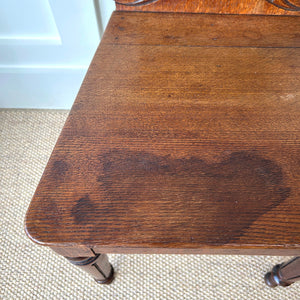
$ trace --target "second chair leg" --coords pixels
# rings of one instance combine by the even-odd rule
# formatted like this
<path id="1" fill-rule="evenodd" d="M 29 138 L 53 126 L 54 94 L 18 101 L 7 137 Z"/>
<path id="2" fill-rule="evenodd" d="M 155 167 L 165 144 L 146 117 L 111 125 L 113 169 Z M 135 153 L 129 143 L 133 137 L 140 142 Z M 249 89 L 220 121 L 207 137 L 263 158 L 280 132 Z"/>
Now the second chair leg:
<path id="1" fill-rule="evenodd" d="M 111 264 L 109 263 L 108 258 L 106 254 L 96 254 L 95 256 L 89 257 L 79 257 L 75 258 L 67 257 L 68 261 L 75 265 L 79 267 L 90 274 L 94 278 L 97 283 L 105 284 L 109 284 L 113 281 L 114 277 L 114 270 Z"/>
<path id="2" fill-rule="evenodd" d="M 268 272 L 265 276 L 265 283 L 271 287 L 282 286 L 288 286 L 295 282 L 300 280 L 300 257 L 296 257 L 285 263 L 280 264 L 273 267 L 272 271 Z"/>

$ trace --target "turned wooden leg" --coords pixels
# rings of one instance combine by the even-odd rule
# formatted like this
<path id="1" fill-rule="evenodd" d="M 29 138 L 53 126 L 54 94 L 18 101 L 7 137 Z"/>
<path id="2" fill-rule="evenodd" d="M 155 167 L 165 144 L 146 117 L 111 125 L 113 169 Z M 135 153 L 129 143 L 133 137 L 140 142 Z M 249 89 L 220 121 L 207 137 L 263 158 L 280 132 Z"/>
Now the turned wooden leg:
<path id="1" fill-rule="evenodd" d="M 93 276 L 93 277 L 97 283 L 105 284 L 109 284 L 113 281 L 114 277 L 114 270 L 111 264 L 109 263 L 108 258 L 106 254 L 96 254 L 95 256 L 89 257 L 75 257 L 77 258 L 70 257 L 66 257 L 72 264 L 77 266 L 89 273 L 89 274 Z"/>
<path id="2" fill-rule="evenodd" d="M 300 256 L 296 257 L 285 263 L 279 264 L 273 267 L 272 271 L 268 272 L 265 276 L 265 283 L 271 287 L 282 286 L 288 286 L 295 282 L 300 280 Z"/>

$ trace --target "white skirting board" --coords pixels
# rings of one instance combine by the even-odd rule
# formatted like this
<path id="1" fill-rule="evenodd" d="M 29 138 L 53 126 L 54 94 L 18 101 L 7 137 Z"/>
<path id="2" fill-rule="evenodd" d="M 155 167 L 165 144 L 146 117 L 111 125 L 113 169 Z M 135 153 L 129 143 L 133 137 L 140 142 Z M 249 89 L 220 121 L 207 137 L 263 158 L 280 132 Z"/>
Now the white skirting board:
<path id="1" fill-rule="evenodd" d="M 7 72 L 0 72 L 0 82 L 1 86 L 0 91 L 0 108 L 21 108 L 52 109 L 70 109 L 82 82 L 86 72 L 87 68 L 78 68 L 76 69 L 30 69 L 18 70 Z"/>

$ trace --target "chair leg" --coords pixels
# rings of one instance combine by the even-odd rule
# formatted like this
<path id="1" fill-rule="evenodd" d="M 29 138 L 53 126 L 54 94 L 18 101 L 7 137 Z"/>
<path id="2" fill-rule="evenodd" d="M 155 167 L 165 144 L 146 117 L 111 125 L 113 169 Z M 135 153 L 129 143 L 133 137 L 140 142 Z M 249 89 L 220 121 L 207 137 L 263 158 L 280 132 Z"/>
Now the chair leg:
<path id="1" fill-rule="evenodd" d="M 68 261 L 84 270 L 90 274 L 94 278 L 97 283 L 105 284 L 109 284 L 113 281 L 114 277 L 114 270 L 111 264 L 109 263 L 108 258 L 106 254 L 96 254 L 95 256 L 89 257 L 65 257 L 69 260 Z"/>
<path id="2" fill-rule="evenodd" d="M 292 259 L 287 262 L 274 266 L 272 270 L 265 275 L 265 281 L 267 285 L 271 287 L 282 286 L 288 286 L 297 281 L 300 281 L 300 256 Z"/>

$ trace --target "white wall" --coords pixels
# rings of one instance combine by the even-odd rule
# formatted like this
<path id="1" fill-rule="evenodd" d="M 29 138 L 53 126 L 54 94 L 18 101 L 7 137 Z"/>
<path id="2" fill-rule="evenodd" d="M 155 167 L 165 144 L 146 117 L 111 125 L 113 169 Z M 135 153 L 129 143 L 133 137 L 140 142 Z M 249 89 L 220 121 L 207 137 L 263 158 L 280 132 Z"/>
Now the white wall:
<path id="1" fill-rule="evenodd" d="M 113 0 L 28 0 L 24 1 L 14 0 L 0 0 L 0 108 L 70 108 L 75 98 L 88 67 L 100 40 L 100 38 L 113 10 L 115 5 Z"/>

